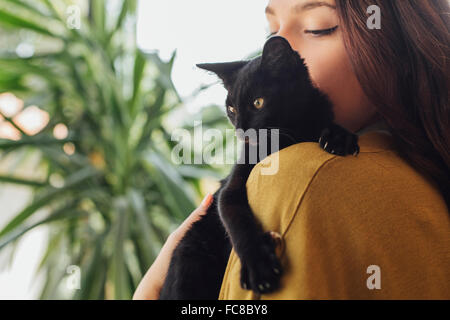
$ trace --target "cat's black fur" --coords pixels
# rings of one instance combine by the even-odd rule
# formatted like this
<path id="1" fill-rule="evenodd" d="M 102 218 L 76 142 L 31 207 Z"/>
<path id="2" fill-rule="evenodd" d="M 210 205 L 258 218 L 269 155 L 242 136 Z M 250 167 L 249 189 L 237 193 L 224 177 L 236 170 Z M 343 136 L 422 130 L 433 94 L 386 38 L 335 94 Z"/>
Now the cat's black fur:
<path id="1" fill-rule="evenodd" d="M 264 47 L 262 56 L 249 61 L 240 61 L 225 63 L 201 64 L 197 67 L 214 72 L 221 78 L 228 93 L 226 103 L 228 116 L 236 129 L 279 129 L 279 150 L 299 142 L 317 142 L 327 151 L 339 155 L 358 154 L 357 136 L 336 125 L 333 121 L 332 105 L 327 97 L 312 85 L 304 60 L 290 46 L 284 38 L 276 36 L 269 39 Z M 188 230 L 173 253 L 167 276 L 160 294 L 160 299 L 217 299 L 232 245 L 241 261 L 241 287 L 260 293 L 275 291 L 279 286 L 282 268 L 275 253 L 275 244 L 268 231 L 263 229 L 249 207 L 246 190 L 246 181 L 254 165 L 249 162 L 248 153 L 254 144 L 246 142 L 240 156 L 248 160 L 241 164 L 235 164 L 229 176 L 221 181 L 221 188 L 213 195 L 214 199 L 206 214 Z M 255 108 L 254 101 L 259 98 L 264 98 L 262 109 Z M 232 106 L 236 113 L 232 113 L 228 106 Z"/>

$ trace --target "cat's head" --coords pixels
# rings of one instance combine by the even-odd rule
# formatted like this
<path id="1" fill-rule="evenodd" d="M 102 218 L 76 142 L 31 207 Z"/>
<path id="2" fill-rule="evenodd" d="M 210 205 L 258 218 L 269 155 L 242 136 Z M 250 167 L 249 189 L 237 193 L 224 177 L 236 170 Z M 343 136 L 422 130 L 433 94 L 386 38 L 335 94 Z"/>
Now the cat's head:
<path id="1" fill-rule="evenodd" d="M 226 100 L 226 112 L 232 124 L 238 129 L 245 130 L 249 129 L 282 128 L 293 132 L 302 126 L 301 120 L 307 121 L 308 108 L 312 107 L 311 99 L 317 92 L 310 80 L 307 68 L 303 60 L 297 52 L 293 50 L 286 39 L 276 35 L 265 42 L 262 55 L 249 61 L 238 61 L 219 63 L 196 64 L 198 67 L 215 73 L 222 81 L 228 92 Z"/>

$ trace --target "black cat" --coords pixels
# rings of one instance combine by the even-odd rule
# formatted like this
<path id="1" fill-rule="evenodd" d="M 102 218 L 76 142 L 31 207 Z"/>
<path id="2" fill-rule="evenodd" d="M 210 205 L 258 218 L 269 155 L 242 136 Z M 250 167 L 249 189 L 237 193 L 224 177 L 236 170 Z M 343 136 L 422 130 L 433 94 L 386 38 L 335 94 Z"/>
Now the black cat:
<path id="1" fill-rule="evenodd" d="M 221 181 L 221 187 L 214 195 L 212 204 L 205 215 L 189 229 L 173 253 L 166 279 L 160 294 L 160 299 L 217 299 L 231 249 L 233 246 L 241 262 L 241 287 L 260 293 L 266 293 L 276 290 L 279 286 L 282 268 L 275 253 L 275 243 L 268 231 L 264 231 L 249 207 L 246 190 L 246 181 L 255 163 L 250 163 L 249 153 L 262 146 L 261 141 L 246 137 L 239 163 L 234 165 L 228 177 Z M 356 136 L 333 122 L 332 104 L 326 96 L 313 86 L 303 59 L 290 46 L 286 39 L 276 36 L 269 39 L 264 46 L 262 56 L 249 61 L 239 61 L 224 63 L 198 64 L 197 67 L 213 72 L 222 79 L 224 85 L 228 92 L 226 103 L 228 117 L 236 129 L 278 129 L 279 149 L 301 142 L 319 142 L 320 146 L 327 151 L 338 155 L 357 154 L 359 150 Z M 257 161 L 263 160 L 258 153 Z M 271 144 L 269 139 L 263 143 Z M 267 150 L 270 153 L 278 150 Z"/>

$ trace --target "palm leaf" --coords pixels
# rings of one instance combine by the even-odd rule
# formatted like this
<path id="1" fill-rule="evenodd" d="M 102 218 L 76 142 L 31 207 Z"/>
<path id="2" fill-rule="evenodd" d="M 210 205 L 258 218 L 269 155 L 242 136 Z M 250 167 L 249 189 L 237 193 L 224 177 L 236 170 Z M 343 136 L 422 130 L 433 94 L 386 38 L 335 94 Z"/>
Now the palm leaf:
<path id="1" fill-rule="evenodd" d="M 23 227 L 19 230 L 16 229 L 14 232 L 10 232 L 5 238 L 0 241 L 0 250 L 11 242 L 15 240 L 23 235 L 27 232 L 41 225 L 50 223 L 51 222 L 71 218 L 78 218 L 82 217 L 88 213 L 78 210 L 74 210 L 73 206 L 69 206 L 62 209 L 57 210 L 51 214 L 47 217 L 41 220 L 26 227 Z"/>
<path id="2" fill-rule="evenodd" d="M 8 12 L 0 8 L 0 24 L 7 25 L 5 26 L 15 27 L 23 29 L 27 29 L 44 35 L 56 38 L 62 38 L 62 37 L 53 33 L 47 29 L 37 24 L 22 18 L 18 16 Z"/>
<path id="3" fill-rule="evenodd" d="M 66 192 L 70 191 L 74 187 L 98 175 L 98 172 L 90 168 L 84 168 L 79 171 L 68 177 L 65 184 L 62 188 L 57 188 L 49 187 L 43 191 L 41 196 L 37 199 L 30 205 L 24 209 L 11 220 L 0 232 L 0 239 L 6 234 L 12 231 L 19 226 L 26 220 L 34 213 L 39 209 L 47 205 L 61 195 Z"/>
<path id="4" fill-rule="evenodd" d="M 0 182 L 16 184 L 21 185 L 23 185 L 35 187 L 40 187 L 47 186 L 47 183 L 39 181 L 37 181 L 26 179 L 10 176 L 4 175 L 0 175 Z"/>
<path id="5" fill-rule="evenodd" d="M 161 192 L 166 200 L 166 202 L 170 208 L 174 211 L 175 215 L 180 221 L 186 217 L 188 213 L 189 213 L 195 209 L 194 199 L 185 190 L 189 190 L 182 178 L 175 168 L 168 161 L 164 159 L 156 152 L 149 152 L 144 159 L 147 168 L 154 177 L 156 182 L 159 186 Z"/>

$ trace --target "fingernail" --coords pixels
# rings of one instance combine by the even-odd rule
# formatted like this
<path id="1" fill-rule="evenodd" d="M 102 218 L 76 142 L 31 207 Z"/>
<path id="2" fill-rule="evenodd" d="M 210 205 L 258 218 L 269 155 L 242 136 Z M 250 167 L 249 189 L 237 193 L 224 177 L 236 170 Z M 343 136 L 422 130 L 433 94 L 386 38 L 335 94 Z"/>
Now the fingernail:
<path id="1" fill-rule="evenodd" d="M 207 208 L 211 205 L 213 198 L 211 194 L 209 192 L 204 198 L 202 201 L 201 205 L 205 208 Z"/>

